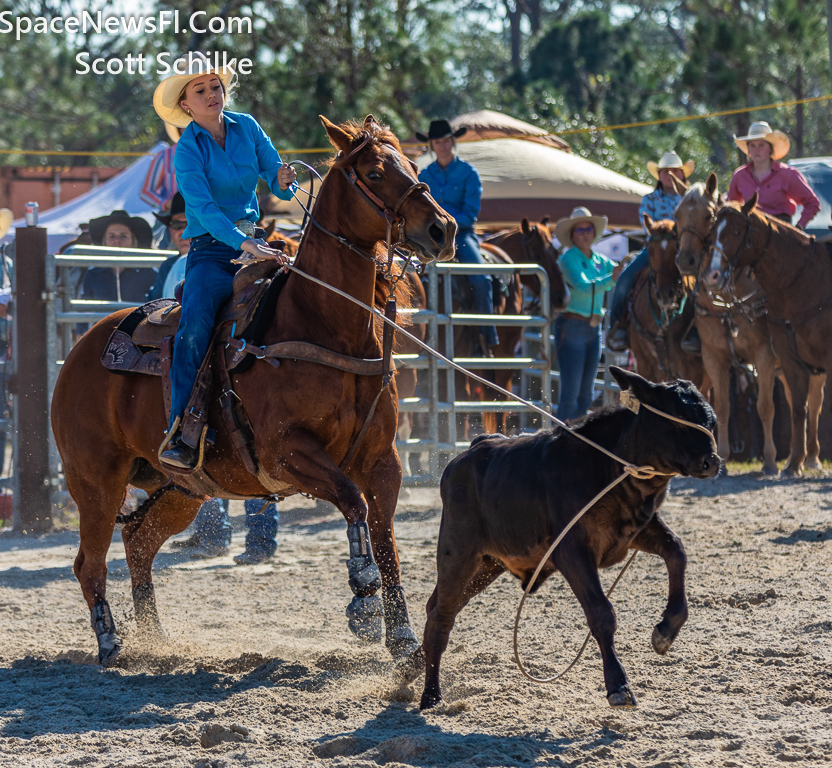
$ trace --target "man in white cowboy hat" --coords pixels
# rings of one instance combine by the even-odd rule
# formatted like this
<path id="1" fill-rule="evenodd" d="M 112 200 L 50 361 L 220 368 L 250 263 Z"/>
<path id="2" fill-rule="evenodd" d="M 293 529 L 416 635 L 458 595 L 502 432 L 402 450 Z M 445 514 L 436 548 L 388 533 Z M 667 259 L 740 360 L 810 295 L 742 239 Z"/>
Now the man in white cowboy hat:
<path id="1" fill-rule="evenodd" d="M 234 61 L 216 69 L 203 54 L 193 53 L 175 63 L 173 71 L 178 73 L 163 79 L 154 93 L 153 105 L 162 121 L 184 129 L 176 147 L 174 162 L 177 184 L 184 199 L 187 225 L 182 237 L 191 239 L 179 329 L 175 341 L 171 375 L 172 405 L 169 427 L 159 459 L 173 469 L 191 469 L 197 461 L 197 446 L 187 443 L 182 435 L 181 420 L 213 330 L 217 310 L 231 294 L 233 280 L 242 251 L 256 259 L 287 259 L 268 245 L 254 227 L 260 216 L 256 190 L 261 176 L 276 196 L 287 201 L 292 198 L 297 174 L 291 166 L 283 164 L 269 137 L 252 116 L 225 110 L 226 98 L 235 81 Z M 188 290 L 188 282 L 198 286 L 198 290 Z"/>
<path id="2" fill-rule="evenodd" d="M 584 415 L 589 409 L 601 354 L 601 342 L 600 325 L 604 311 L 603 306 L 605 292 L 612 288 L 623 267 L 591 249 L 592 245 L 607 227 L 607 217 L 594 215 L 586 207 L 576 207 L 569 217 L 559 220 L 555 227 L 555 234 L 561 245 L 570 246 L 560 257 L 558 262 L 571 293 L 569 311 L 560 313 L 555 322 L 555 336 L 560 375 L 560 389 L 557 416 L 564 421 Z"/>
<path id="3" fill-rule="evenodd" d="M 420 172 L 418 180 L 427 184 L 433 197 L 455 220 L 458 226 L 455 242 L 457 262 L 485 264 L 474 229 L 481 205 L 482 186 L 478 173 L 473 165 L 458 158 L 456 154 L 456 140 L 468 131 L 464 126 L 454 131 L 446 119 L 431 121 L 427 135 L 416 132 L 416 138 L 427 143 L 437 159 Z M 469 275 L 467 279 L 473 293 L 474 313 L 482 315 L 493 315 L 493 282 L 488 275 Z M 492 357 L 491 348 L 499 343 L 496 326 L 484 326 L 479 328 L 480 339 L 479 344 L 482 356 Z"/>
<path id="4" fill-rule="evenodd" d="M 658 163 L 649 160 L 646 164 L 648 171 L 657 181 L 655 189 L 643 197 L 639 210 L 639 224 L 643 224 L 643 218 L 645 214 L 655 221 L 666 219 L 675 219 L 675 211 L 681 201 L 681 197 L 676 190 L 678 186 L 671 177 L 686 187 L 688 177 L 692 174 L 695 165 L 693 159 L 683 162 L 675 151 L 668 151 L 663 154 Z M 608 348 L 621 353 L 629 347 L 628 330 L 625 313 L 629 296 L 634 287 L 638 274 L 650 263 L 645 246 L 626 268 L 617 282 L 610 304 L 610 329 L 606 341 Z M 699 343 L 698 336 L 686 341 L 693 352 Z"/>
<path id="5" fill-rule="evenodd" d="M 791 223 L 798 205 L 803 207 L 797 226 L 803 230 L 820 210 L 820 202 L 803 175 L 799 171 L 779 162 L 790 150 L 790 141 L 787 135 L 781 131 L 772 129 L 767 122 L 752 122 L 747 136 L 734 137 L 735 143 L 740 150 L 749 157 L 749 162 L 734 171 L 726 199 L 743 203 L 758 193 L 758 208 L 766 214 Z"/>

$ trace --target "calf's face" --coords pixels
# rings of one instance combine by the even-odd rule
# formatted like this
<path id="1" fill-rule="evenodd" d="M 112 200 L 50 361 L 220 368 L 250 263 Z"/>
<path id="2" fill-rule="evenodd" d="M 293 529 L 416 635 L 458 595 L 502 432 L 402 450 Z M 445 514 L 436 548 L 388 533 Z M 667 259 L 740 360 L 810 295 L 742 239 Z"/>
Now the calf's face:
<path id="1" fill-rule="evenodd" d="M 712 435 L 695 428 L 674 421 L 642 407 L 638 413 L 637 427 L 640 438 L 641 454 L 645 456 L 645 463 L 653 466 L 657 470 L 703 479 L 715 477 L 721 468 L 721 464 Z M 623 390 L 630 389 L 639 401 L 665 414 L 697 425 L 712 433 L 716 425 L 715 413 L 709 404 L 692 383 L 685 380 L 655 384 L 634 373 L 613 366 L 609 369 Z"/>

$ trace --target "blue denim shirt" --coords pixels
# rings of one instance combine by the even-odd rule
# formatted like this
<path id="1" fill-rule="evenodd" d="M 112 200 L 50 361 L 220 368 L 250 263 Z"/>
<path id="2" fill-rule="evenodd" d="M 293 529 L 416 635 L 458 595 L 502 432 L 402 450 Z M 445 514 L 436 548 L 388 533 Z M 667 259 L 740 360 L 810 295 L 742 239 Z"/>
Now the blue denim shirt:
<path id="1" fill-rule="evenodd" d="M 482 191 L 482 185 L 476 169 L 468 163 L 456 157 L 443 169 L 436 160 L 419 173 L 419 180 L 429 186 L 431 197 L 454 218 L 459 228 L 473 228 L 480 210 Z"/>
<path id="2" fill-rule="evenodd" d="M 279 188 L 276 174 L 282 162 L 270 139 L 254 118 L 246 114 L 223 111 L 227 132 L 224 150 L 213 140 L 209 132 L 192 122 L 186 128 L 176 146 L 174 165 L 178 187 L 185 199 L 187 222 L 183 237 L 192 238 L 207 234 L 237 250 L 247 237 L 233 222 L 246 219 L 254 223 L 259 220 L 259 208 L 256 195 L 257 180 L 262 177 L 276 196 L 284 200 L 290 200 L 296 184 L 283 192 Z"/>
<path id="3" fill-rule="evenodd" d="M 643 197 L 639 210 L 639 225 L 643 225 L 643 215 L 647 214 L 655 221 L 667 219 L 675 220 L 675 213 L 678 206 L 681 201 L 681 196 L 674 193 L 667 194 L 661 189 L 655 189 L 651 192 Z"/>

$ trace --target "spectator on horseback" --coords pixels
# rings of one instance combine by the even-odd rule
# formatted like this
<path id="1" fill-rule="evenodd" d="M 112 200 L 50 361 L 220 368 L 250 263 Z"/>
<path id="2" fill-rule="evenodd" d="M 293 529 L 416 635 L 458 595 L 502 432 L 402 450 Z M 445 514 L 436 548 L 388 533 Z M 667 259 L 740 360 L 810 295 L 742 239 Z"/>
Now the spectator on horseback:
<path id="1" fill-rule="evenodd" d="M 430 123 L 427 135 L 416 132 L 416 136 L 420 141 L 428 142 L 430 150 L 437 159 L 420 172 L 419 180 L 428 185 L 432 196 L 456 221 L 458 228 L 455 242 L 457 262 L 470 264 L 485 264 L 474 229 L 481 204 L 482 186 L 478 173 L 472 165 L 458 158 L 456 152 L 456 139 L 465 134 L 467 130 L 464 126 L 454 131 L 447 120 L 435 120 Z M 473 291 L 474 314 L 493 315 L 492 281 L 488 275 L 470 275 L 468 279 Z M 479 328 L 481 354 L 485 357 L 492 357 L 491 348 L 499 343 L 496 326 L 484 326 Z"/>
<path id="2" fill-rule="evenodd" d="M 595 216 L 584 206 L 573 209 L 570 217 L 559 220 L 555 227 L 555 235 L 562 244 L 571 246 L 560 257 L 558 263 L 571 293 L 569 311 L 560 313 L 555 322 L 555 337 L 560 376 L 560 389 L 557 416 L 564 421 L 585 415 L 591 406 L 594 380 L 597 374 L 601 351 L 601 337 L 600 326 L 603 314 L 604 296 L 618 278 L 623 266 L 592 250 L 593 243 L 606 229 L 607 217 Z"/>
<path id="3" fill-rule="evenodd" d="M 160 265 L 156 279 L 146 298 L 150 301 L 168 296 L 164 289 L 167 278 L 176 262 L 188 253 L 190 240 L 182 236 L 187 224 L 187 219 L 185 211 L 185 203 L 181 193 L 177 191 L 171 200 L 168 211 L 153 212 L 156 219 L 167 228 L 170 250 L 178 251 L 177 256 L 171 256 Z"/>
<path id="4" fill-rule="evenodd" d="M 82 280 L 82 294 L 85 299 L 108 301 L 144 302 L 145 296 L 155 277 L 155 271 L 148 268 L 112 268 L 94 267 L 87 269 Z M 93 219 L 89 223 L 89 231 L 92 244 L 110 248 L 131 249 L 135 248 L 150 249 L 152 244 L 152 230 L 148 222 L 140 216 L 130 216 L 125 210 L 114 210 L 108 215 Z"/>
<path id="5" fill-rule="evenodd" d="M 734 138 L 736 146 L 749 157 L 749 162 L 734 171 L 727 195 L 728 200 L 743 203 L 758 193 L 757 208 L 768 215 L 791 224 L 798 205 L 803 207 L 797 226 L 803 230 L 820 210 L 820 202 L 803 175 L 798 171 L 779 161 L 790 151 L 790 140 L 786 134 L 778 130 L 772 130 L 768 122 L 753 122 L 750 127 L 748 135 Z"/>
<path id="6" fill-rule="evenodd" d="M 687 186 L 686 180 L 694 170 L 694 161 L 690 160 L 684 163 L 674 151 L 664 153 L 658 163 L 650 161 L 646 164 L 649 172 L 657 181 L 655 189 L 643 197 L 639 210 L 639 223 L 643 222 L 643 215 L 648 215 L 655 221 L 666 219 L 675 219 L 675 212 L 682 198 L 677 191 L 678 185 Z M 638 274 L 650 264 L 646 245 L 627 266 L 621 274 L 611 298 L 610 311 L 610 325 L 606 343 L 611 350 L 618 352 L 626 351 L 629 345 L 626 309 L 629 297 L 635 285 Z"/>
<path id="7" fill-rule="evenodd" d="M 159 458 L 169 466 L 185 469 L 194 468 L 198 459 L 197 446 L 184 442 L 179 425 L 210 341 L 218 309 L 232 294 L 233 277 L 240 266 L 231 260 L 288 260 L 254 232 L 260 214 L 255 190 L 260 177 L 264 178 L 275 196 L 289 201 L 297 184 L 295 169 L 283 164 L 269 137 L 251 115 L 225 111 L 226 99 L 236 80 L 234 63 L 214 70 L 206 56 L 194 52 L 174 63 L 174 73 L 161 82 L 154 93 L 154 107 L 162 120 L 183 129 L 174 160 L 178 187 L 185 201 L 187 224 L 182 236 L 190 240 L 185 279 L 198 289 L 184 291 L 180 324 L 175 341 L 171 375 L 172 403 L 166 449 Z"/>

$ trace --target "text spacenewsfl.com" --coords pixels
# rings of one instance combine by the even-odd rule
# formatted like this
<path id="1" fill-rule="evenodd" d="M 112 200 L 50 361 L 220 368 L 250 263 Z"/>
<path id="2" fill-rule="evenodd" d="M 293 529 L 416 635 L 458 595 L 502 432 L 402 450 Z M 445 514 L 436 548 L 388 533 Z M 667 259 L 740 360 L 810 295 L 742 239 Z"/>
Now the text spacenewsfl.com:
<path id="1" fill-rule="evenodd" d="M 78 15 L 47 17 L 16 16 L 10 11 L 0 12 L 0 36 L 13 34 L 19 42 L 24 36 L 44 34 L 101 34 L 134 36 L 143 34 L 168 33 L 190 35 L 194 33 L 233 34 L 253 34 L 253 27 L 251 17 L 225 16 L 209 17 L 206 11 L 195 11 L 183 17 L 179 10 L 160 11 L 154 15 L 104 16 L 101 11 L 94 13 L 85 11 Z M 90 52 L 82 51 L 76 55 L 76 74 L 118 74 L 124 71 L 130 74 L 148 74 L 150 62 L 156 63 L 156 74 L 164 76 L 173 73 L 173 62 L 178 57 L 167 52 L 161 52 L 152 57 L 142 53 L 131 53 L 124 57 L 92 58 Z M 238 59 L 234 68 L 240 74 L 250 74 L 253 65 L 250 59 Z M 212 54 L 212 65 L 220 67 L 231 62 L 233 58 L 224 53 Z"/>

